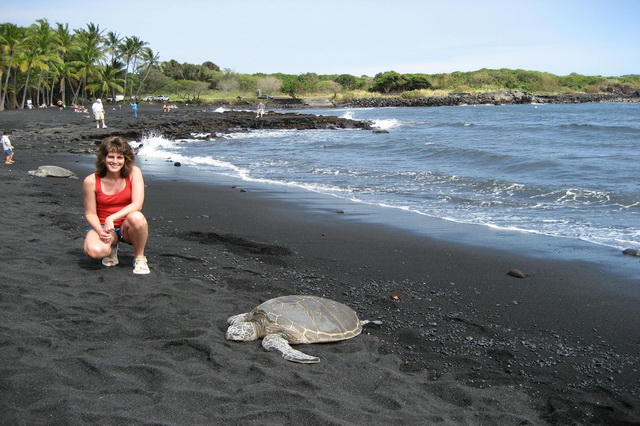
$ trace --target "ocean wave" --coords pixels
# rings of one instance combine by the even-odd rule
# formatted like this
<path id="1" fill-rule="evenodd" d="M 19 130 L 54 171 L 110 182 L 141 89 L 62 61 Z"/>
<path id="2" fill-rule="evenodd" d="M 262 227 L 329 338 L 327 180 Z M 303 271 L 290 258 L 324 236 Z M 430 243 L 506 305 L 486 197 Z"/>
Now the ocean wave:
<path id="1" fill-rule="evenodd" d="M 293 129 L 265 129 L 263 130 L 253 130 L 245 132 L 239 132 L 227 133 L 221 136 L 226 139 L 236 139 L 240 140 L 249 139 L 274 138 L 288 138 L 296 134 L 297 130 Z"/>
<path id="2" fill-rule="evenodd" d="M 388 130 L 401 126 L 402 123 L 399 120 L 395 119 L 375 119 L 377 120 L 373 120 L 373 122 L 372 126 L 378 129 L 384 130 Z"/>
<path id="3" fill-rule="evenodd" d="M 576 129 L 592 131 L 600 131 L 610 133 L 615 133 L 619 132 L 632 133 L 637 135 L 640 134 L 640 128 L 636 126 L 620 125 L 591 124 L 584 123 L 571 123 L 567 124 L 563 124 L 558 126 L 559 129 L 563 129 L 572 130 Z"/>

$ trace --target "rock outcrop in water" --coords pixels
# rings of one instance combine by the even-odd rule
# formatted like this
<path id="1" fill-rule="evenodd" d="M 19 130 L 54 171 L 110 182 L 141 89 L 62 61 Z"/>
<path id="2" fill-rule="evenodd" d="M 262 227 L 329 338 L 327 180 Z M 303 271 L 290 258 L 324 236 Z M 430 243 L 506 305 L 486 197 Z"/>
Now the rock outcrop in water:
<path id="1" fill-rule="evenodd" d="M 169 113 L 163 113 L 159 111 L 142 111 L 139 118 L 135 118 L 124 110 L 112 108 L 107 114 L 108 129 L 95 129 L 91 116 L 72 115 L 71 111 L 63 111 L 55 120 L 57 112 L 33 110 L 34 121 L 28 124 L 28 128 L 21 130 L 19 136 L 21 140 L 46 141 L 50 151 L 85 152 L 93 152 L 97 143 L 110 136 L 121 136 L 130 140 L 140 140 L 147 135 L 163 136 L 170 139 L 183 139 L 194 138 L 211 139 L 226 133 L 239 132 L 262 129 L 355 129 L 372 130 L 372 123 L 333 116 L 323 116 L 307 114 L 269 112 L 263 117 L 257 118 L 253 111 L 227 111 L 220 113 L 194 107 L 182 107 Z M 3 114 L 3 118 L 10 119 L 12 111 Z M 34 118 L 41 115 L 43 119 Z"/>
<path id="2" fill-rule="evenodd" d="M 371 130 L 371 123 L 332 116 L 321 116 L 308 114 L 286 113 L 287 114 L 271 112 L 260 118 L 256 118 L 254 112 L 238 111 L 226 111 L 222 113 L 208 113 L 182 115 L 178 113 L 172 113 L 143 123 L 139 126 L 129 125 L 130 129 L 135 128 L 135 132 L 157 132 L 170 139 L 193 138 L 195 133 L 208 137 L 214 137 L 216 134 L 264 129 L 294 129 L 298 130 L 317 129 L 360 129 Z"/>

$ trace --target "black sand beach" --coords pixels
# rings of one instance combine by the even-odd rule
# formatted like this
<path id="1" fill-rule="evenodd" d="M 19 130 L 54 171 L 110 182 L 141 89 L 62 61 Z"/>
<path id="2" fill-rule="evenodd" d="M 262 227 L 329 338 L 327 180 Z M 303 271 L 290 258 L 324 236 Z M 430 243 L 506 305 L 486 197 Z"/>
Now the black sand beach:
<path id="1" fill-rule="evenodd" d="M 12 129 L 16 164 L 0 167 L 3 207 L 1 256 L 3 260 L 0 299 L 0 425 L 71 424 L 299 424 L 322 425 L 373 424 L 640 424 L 640 282 L 591 263 L 529 257 L 522 253 L 460 245 L 350 218 L 331 205 L 318 210 L 279 200 L 241 182 L 194 183 L 175 174 L 169 180 L 145 173 L 147 189 L 144 211 L 151 224 L 147 252 L 151 275 L 132 275 L 132 250 L 123 246 L 118 267 L 108 269 L 82 255 L 84 221 L 80 179 L 40 178 L 27 173 L 44 164 L 64 166 L 83 177 L 92 170 L 94 156 L 51 151 L 90 148 L 93 140 L 61 142 L 39 138 L 37 134 L 61 134 L 73 130 L 102 137 L 89 118 L 66 110 L 0 111 L 0 127 Z M 226 317 L 246 311 L 270 298 L 288 294 L 308 294 L 332 298 L 353 307 L 363 319 L 383 321 L 352 340 L 299 348 L 322 359 L 318 365 L 293 364 L 263 350 L 259 342 L 240 343 L 225 341 Z M 132 120 L 129 107 L 107 115 L 108 132 L 117 132 Z M 141 116 L 152 127 L 157 107 L 142 105 Z M 526 273 L 524 280 L 506 274 L 513 267 Z"/>

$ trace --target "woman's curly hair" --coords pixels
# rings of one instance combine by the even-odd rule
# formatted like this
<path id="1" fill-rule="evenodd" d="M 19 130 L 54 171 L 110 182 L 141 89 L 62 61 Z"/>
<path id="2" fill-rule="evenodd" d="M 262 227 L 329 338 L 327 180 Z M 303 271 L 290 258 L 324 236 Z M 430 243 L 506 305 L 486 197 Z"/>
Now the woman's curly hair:
<path id="1" fill-rule="evenodd" d="M 121 176 L 125 177 L 129 176 L 135 161 L 135 155 L 133 150 L 129 144 L 123 137 L 116 136 L 105 138 L 98 148 L 96 162 L 96 174 L 101 178 L 105 177 L 107 173 L 106 158 L 110 152 L 115 152 L 123 155 L 125 160 L 124 164 L 121 170 Z"/>

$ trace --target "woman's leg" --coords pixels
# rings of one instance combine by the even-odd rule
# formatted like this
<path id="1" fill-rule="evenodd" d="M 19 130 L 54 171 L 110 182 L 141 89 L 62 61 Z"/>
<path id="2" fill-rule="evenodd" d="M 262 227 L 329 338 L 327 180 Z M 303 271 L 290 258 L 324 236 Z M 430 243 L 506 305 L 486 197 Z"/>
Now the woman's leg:
<path id="1" fill-rule="evenodd" d="M 148 224 L 144 215 L 140 212 L 133 212 L 127 216 L 121 227 L 123 239 L 133 245 L 136 258 L 144 256 L 144 252 L 148 237 Z"/>
<path id="2" fill-rule="evenodd" d="M 113 248 L 117 243 L 117 235 L 113 232 L 112 238 L 113 244 L 108 244 L 103 241 L 95 230 L 91 229 L 91 230 L 87 232 L 84 243 L 84 251 L 87 256 L 91 258 L 98 259 L 106 257 L 110 255 Z"/>

